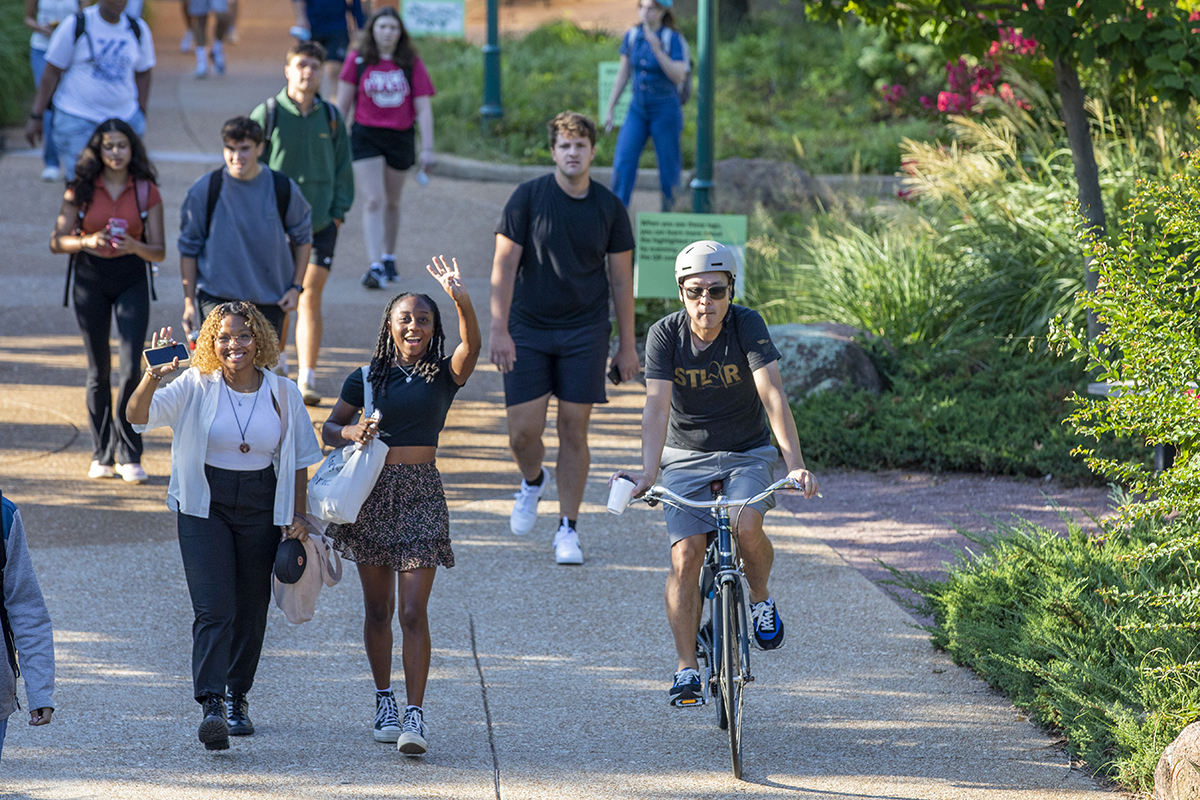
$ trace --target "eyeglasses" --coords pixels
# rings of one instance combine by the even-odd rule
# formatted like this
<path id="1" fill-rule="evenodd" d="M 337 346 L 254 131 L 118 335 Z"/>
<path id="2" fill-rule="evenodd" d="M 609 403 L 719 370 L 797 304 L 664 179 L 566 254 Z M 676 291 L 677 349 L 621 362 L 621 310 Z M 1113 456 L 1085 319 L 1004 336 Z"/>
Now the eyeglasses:
<path id="1" fill-rule="evenodd" d="M 720 285 L 705 288 L 701 287 L 684 287 L 683 291 L 688 299 L 697 300 L 706 295 L 713 300 L 724 300 L 729 289 L 729 285 Z"/>
<path id="2" fill-rule="evenodd" d="M 224 336 L 218 336 L 215 340 L 218 346 L 226 347 L 235 342 L 241 346 L 246 347 L 254 342 L 253 334 L 245 333 L 236 337 Z"/>

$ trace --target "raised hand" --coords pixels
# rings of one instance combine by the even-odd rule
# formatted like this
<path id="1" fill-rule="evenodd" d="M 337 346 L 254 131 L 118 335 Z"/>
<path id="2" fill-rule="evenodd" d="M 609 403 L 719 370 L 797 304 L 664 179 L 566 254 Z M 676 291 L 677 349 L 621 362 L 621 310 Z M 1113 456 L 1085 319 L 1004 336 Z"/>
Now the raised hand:
<path id="1" fill-rule="evenodd" d="M 447 294 L 456 302 L 466 295 L 466 290 L 463 284 L 459 267 L 456 259 L 451 258 L 451 265 L 448 265 L 444 256 L 435 256 L 427 267 L 427 271 L 440 283 Z"/>

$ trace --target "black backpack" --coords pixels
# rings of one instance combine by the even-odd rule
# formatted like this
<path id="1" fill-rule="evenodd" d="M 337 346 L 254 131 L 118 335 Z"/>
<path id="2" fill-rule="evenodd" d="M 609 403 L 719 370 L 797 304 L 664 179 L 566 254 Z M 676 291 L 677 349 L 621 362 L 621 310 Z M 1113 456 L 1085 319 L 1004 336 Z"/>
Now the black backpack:
<path id="1" fill-rule="evenodd" d="M 77 43 L 80 38 L 86 34 L 86 18 L 84 13 L 82 11 L 75 13 L 75 19 L 74 42 Z M 130 28 L 139 46 L 142 40 L 142 32 L 141 27 L 137 20 L 132 16 L 127 14 L 122 14 L 127 19 Z M 95 54 L 91 36 L 87 34 L 87 38 L 90 55 L 90 60 L 94 60 Z"/>
<path id="2" fill-rule="evenodd" d="M 0 544 L 0 628 L 2 628 L 8 662 L 13 671 L 15 677 L 19 677 L 20 673 L 14 637 L 6 608 L 4 604 L 5 595 L 4 588 L 4 572 L 7 562 L 7 543 L 15 515 L 15 505 L 10 501 L 5 502 L 0 492 L 0 517 L 2 524 L 3 540 Z"/>
<path id="3" fill-rule="evenodd" d="M 270 169 L 264 166 L 272 175 L 278 216 L 286 236 L 286 216 L 291 197 L 291 181 L 285 174 Z M 213 214 L 217 204 L 223 183 L 223 167 L 210 173 L 207 186 L 205 232 L 205 241 L 209 238 Z"/>

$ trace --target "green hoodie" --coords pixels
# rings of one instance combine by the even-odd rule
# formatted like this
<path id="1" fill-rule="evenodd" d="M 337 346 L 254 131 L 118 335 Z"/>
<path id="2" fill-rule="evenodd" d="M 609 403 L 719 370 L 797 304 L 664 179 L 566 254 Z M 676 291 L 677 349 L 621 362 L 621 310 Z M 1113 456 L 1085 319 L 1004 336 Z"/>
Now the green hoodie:
<path id="1" fill-rule="evenodd" d="M 269 168 L 283 173 L 295 181 L 312 208 L 312 229 L 315 233 L 325 228 L 335 219 L 344 219 L 353 201 L 354 187 L 350 139 L 344 120 L 335 107 L 318 96 L 307 116 L 301 115 L 299 108 L 288 95 L 285 87 L 276 97 L 277 107 L 275 125 L 269 141 L 265 142 L 262 160 Z M 254 108 L 251 118 L 266 128 L 266 103 Z M 331 132 L 331 119 L 336 121 L 336 132 Z"/>

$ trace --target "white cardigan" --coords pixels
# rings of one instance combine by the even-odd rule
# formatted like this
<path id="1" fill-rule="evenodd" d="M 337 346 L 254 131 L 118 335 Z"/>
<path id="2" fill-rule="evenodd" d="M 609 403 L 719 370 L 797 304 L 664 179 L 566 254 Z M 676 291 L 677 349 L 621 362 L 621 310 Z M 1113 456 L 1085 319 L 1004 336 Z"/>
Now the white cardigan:
<path id="1" fill-rule="evenodd" d="M 174 430 L 171 452 L 171 468 L 167 504 L 171 510 L 202 518 L 208 518 L 211 496 L 204 470 L 208 436 L 216 415 L 222 380 L 220 369 L 206 375 L 193 366 L 153 395 L 146 424 L 132 426 L 139 434 L 158 427 L 169 426 Z M 289 422 L 280 447 L 272 457 L 277 479 L 273 523 L 282 526 L 291 524 L 295 509 L 295 471 L 320 462 L 323 457 L 301 395 L 295 383 L 268 370 L 261 370 L 276 404 L 281 407 L 287 402 Z"/>

